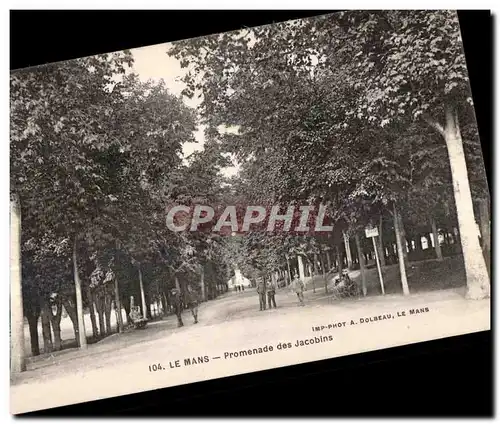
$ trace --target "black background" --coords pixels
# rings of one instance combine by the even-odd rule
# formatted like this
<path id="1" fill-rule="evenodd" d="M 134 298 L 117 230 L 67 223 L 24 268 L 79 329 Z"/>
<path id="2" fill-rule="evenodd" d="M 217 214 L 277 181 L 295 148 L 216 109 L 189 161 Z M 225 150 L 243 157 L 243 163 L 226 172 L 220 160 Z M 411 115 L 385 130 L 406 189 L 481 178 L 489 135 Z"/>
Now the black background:
<path id="1" fill-rule="evenodd" d="M 493 416 L 493 366 L 492 331 L 467 335 L 267 371 L 81 404 L 25 415 L 50 416 L 117 416 L 169 415 L 174 416 L 421 416 Z M 11 70 L 57 61 L 149 45 L 332 12 L 327 10 L 287 11 L 138 11 L 11 11 L 10 27 L 11 39 Z M 493 19 L 489 11 L 458 11 L 489 184 L 492 184 L 493 49 L 492 37 Z M 70 386 L 59 390 L 71 390 Z"/>

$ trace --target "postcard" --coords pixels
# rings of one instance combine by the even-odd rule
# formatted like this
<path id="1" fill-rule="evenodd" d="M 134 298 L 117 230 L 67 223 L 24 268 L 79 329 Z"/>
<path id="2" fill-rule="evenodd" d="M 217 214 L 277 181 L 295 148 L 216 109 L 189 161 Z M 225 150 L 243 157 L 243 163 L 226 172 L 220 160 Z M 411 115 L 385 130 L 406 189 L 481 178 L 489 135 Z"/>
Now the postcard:
<path id="1" fill-rule="evenodd" d="M 23 413 L 471 333 L 490 330 L 490 200 L 457 12 L 450 10 L 363 10 L 335 13 L 10 71 L 11 338 L 11 414 Z"/>

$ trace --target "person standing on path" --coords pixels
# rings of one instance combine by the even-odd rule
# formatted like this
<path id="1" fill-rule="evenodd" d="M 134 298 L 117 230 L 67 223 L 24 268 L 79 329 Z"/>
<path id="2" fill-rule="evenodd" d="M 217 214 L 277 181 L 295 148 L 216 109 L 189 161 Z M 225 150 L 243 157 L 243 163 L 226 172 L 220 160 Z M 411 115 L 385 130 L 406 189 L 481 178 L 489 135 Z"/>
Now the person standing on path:
<path id="1" fill-rule="evenodd" d="M 300 306 L 304 306 L 304 298 L 303 294 L 304 288 L 304 284 L 300 278 L 295 278 L 292 282 L 292 290 L 296 293 L 299 300 L 299 304 Z"/>
<path id="2" fill-rule="evenodd" d="M 194 320 L 194 324 L 198 324 L 198 311 L 199 299 L 197 291 L 189 284 L 187 285 L 186 294 L 186 302 L 193 316 Z"/>
<path id="3" fill-rule="evenodd" d="M 259 296 L 260 311 L 267 309 L 266 308 L 266 284 L 264 279 L 262 279 L 257 285 L 257 292 Z"/>
<path id="4" fill-rule="evenodd" d="M 276 287 L 275 283 L 271 280 L 268 285 L 267 289 L 268 306 L 270 310 L 272 307 L 277 308 L 275 299 Z"/>
<path id="5" fill-rule="evenodd" d="M 171 302 L 173 306 L 175 314 L 176 314 L 178 323 L 178 327 L 182 327 L 184 325 L 183 323 L 181 313 L 182 315 L 183 300 L 180 292 L 181 291 L 176 288 L 175 288 L 171 290 L 171 296 L 172 302 Z"/>

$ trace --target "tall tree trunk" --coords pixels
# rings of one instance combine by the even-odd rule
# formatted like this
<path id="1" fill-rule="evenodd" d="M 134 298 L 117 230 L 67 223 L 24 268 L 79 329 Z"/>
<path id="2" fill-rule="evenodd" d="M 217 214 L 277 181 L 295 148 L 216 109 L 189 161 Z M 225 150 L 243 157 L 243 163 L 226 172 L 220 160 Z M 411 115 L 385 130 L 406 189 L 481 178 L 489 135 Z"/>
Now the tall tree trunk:
<path id="1" fill-rule="evenodd" d="M 347 233 L 345 232 L 343 232 L 344 243 L 345 247 L 346 256 L 347 264 L 348 269 L 352 269 L 352 265 L 353 261 L 352 260 L 352 256 L 350 246 L 349 237 Z"/>
<path id="2" fill-rule="evenodd" d="M 402 220 L 397 209 L 396 204 L 394 204 L 394 225 L 395 229 L 396 241 L 398 255 L 398 259 L 402 286 L 404 295 L 410 295 L 408 284 L 406 272 L 406 268 L 403 250 L 404 250 L 402 242 L 403 238 L 402 237 L 400 226 Z"/>
<path id="3" fill-rule="evenodd" d="M 342 264 L 343 266 L 340 250 L 338 245 L 335 246 L 336 250 L 336 260 L 338 265 L 337 267 L 337 271 L 339 278 L 341 277 L 342 273 Z"/>
<path id="4" fill-rule="evenodd" d="M 50 317 L 51 313 L 49 304 L 46 299 L 42 299 L 41 315 L 42 327 L 42 335 L 44 346 L 44 353 L 49 353 L 53 351 L 53 347 L 51 327 L 51 322 Z"/>
<path id="5" fill-rule="evenodd" d="M 70 318 L 72 322 L 76 342 L 78 345 L 79 338 L 79 334 L 78 321 L 76 309 L 76 304 L 69 299 L 70 298 L 63 297 L 62 300 L 63 305 Z"/>
<path id="6" fill-rule="evenodd" d="M 466 297 L 470 299 L 482 299 L 490 296 L 490 281 L 482 251 L 478 240 L 471 193 L 469 184 L 468 173 L 457 113 L 449 106 L 446 111 L 446 123 L 444 129 L 434 122 L 434 126 L 444 137 L 448 151 L 451 171 L 461 244 L 465 267 L 467 286 Z"/>
<path id="7" fill-rule="evenodd" d="M 180 293 L 181 289 L 180 282 L 177 276 L 177 274 L 174 279 L 175 283 L 176 290 L 177 289 Z"/>
<path id="8" fill-rule="evenodd" d="M 116 277 L 115 276 L 114 285 L 114 292 L 115 308 L 117 316 L 117 331 L 122 333 L 124 329 L 122 313 L 122 308 L 120 294 L 118 281 Z"/>
<path id="9" fill-rule="evenodd" d="M 358 256 L 360 267 L 362 290 L 363 296 L 367 295 L 366 275 L 365 266 L 365 259 L 362 251 L 361 244 L 359 236 L 359 235 L 356 231 L 355 236 L 355 241 L 358 254 Z"/>
<path id="10" fill-rule="evenodd" d="M 40 316 L 41 311 L 39 305 L 35 305 L 29 308 L 26 308 L 26 312 L 30 335 L 30 340 L 32 356 L 38 356 L 40 353 L 39 341 L 38 324 Z"/>
<path id="11" fill-rule="evenodd" d="M 402 247 L 403 257 L 405 268 L 405 269 L 408 268 L 409 264 L 407 245 L 406 233 L 404 227 L 403 219 L 401 214 L 398 210 L 397 218 L 398 216 L 398 225 L 400 237 L 400 239 Z M 397 249 L 397 245 L 396 243 L 396 247 Z"/>
<path id="12" fill-rule="evenodd" d="M 379 219 L 379 235 L 377 238 L 377 242 L 378 240 L 377 246 L 379 254 L 379 258 L 381 266 L 381 267 L 385 267 L 386 265 L 385 254 L 383 242 L 383 219 L 382 214 Z"/>
<path id="13" fill-rule="evenodd" d="M 452 231 L 457 244 L 461 245 L 460 235 L 459 231 L 456 227 L 452 227 Z M 476 229 L 476 237 L 478 237 L 477 232 L 477 226 Z M 480 247 L 480 242 L 479 245 Z"/>
<path id="14" fill-rule="evenodd" d="M 148 315 L 148 319 L 154 319 L 154 306 L 150 296 L 147 296 L 147 302 L 148 308 L 147 306 Z"/>
<path id="15" fill-rule="evenodd" d="M 10 367 L 12 373 L 19 373 L 26 370 L 25 355 L 24 332 L 24 321 L 21 264 L 21 218 L 20 201 L 17 194 L 12 194 L 10 201 L 10 354 L 11 352 Z"/>
<path id="16" fill-rule="evenodd" d="M 112 298 L 110 294 L 107 289 L 105 289 L 104 298 L 104 310 L 106 329 L 106 335 L 108 335 L 112 334 L 111 321 L 112 302 Z"/>
<path id="17" fill-rule="evenodd" d="M 315 252 L 313 255 L 313 272 L 316 277 L 319 273 L 318 261 L 319 261 L 317 252 L 316 254 Z"/>
<path id="18" fill-rule="evenodd" d="M 55 305 L 57 309 L 55 315 L 53 312 L 53 307 L 49 307 L 50 314 L 50 318 L 54 335 L 54 343 L 53 347 L 56 352 L 62 349 L 61 328 L 60 326 L 62 314 L 62 304 L 58 296 L 57 296 Z"/>
<path id="19" fill-rule="evenodd" d="M 106 307 L 105 305 L 104 296 L 102 292 L 102 288 L 98 288 L 95 299 L 95 306 L 97 310 L 97 316 L 99 320 L 99 331 L 102 337 L 106 336 L 106 321 L 104 318 L 104 311 Z"/>
<path id="20" fill-rule="evenodd" d="M 485 258 L 487 269 L 490 274 L 491 262 L 491 243 L 490 220 L 490 210 L 489 203 L 488 199 L 484 198 L 479 200 L 479 215 L 480 221 L 481 241 L 483 252 Z"/>
<path id="21" fill-rule="evenodd" d="M 297 258 L 298 264 L 298 268 L 299 276 L 300 280 L 304 282 L 305 280 L 305 271 L 304 266 L 303 259 L 301 255 L 298 255 Z"/>
<path id="22" fill-rule="evenodd" d="M 323 277 L 325 290 L 325 293 L 328 294 L 328 282 L 326 272 L 324 257 L 324 253 L 326 252 L 320 252 L 320 259 Z"/>
<path id="23" fill-rule="evenodd" d="M 290 264 L 290 261 L 288 257 L 286 257 L 287 269 L 288 274 L 288 278 L 287 285 L 291 284 L 292 278 L 293 278 L 292 276 Z"/>
<path id="24" fill-rule="evenodd" d="M 125 315 L 126 325 L 128 326 L 130 323 L 129 319 L 129 315 L 131 311 L 131 304 L 130 297 L 128 296 L 126 296 L 122 298 L 122 301 L 123 307 L 126 313 Z"/>
<path id="25" fill-rule="evenodd" d="M 142 273 L 140 266 L 141 265 L 138 266 L 139 280 L 140 290 L 141 298 L 142 314 L 145 319 L 146 317 L 147 311 L 145 295 L 143 282 Z"/>
<path id="26" fill-rule="evenodd" d="M 92 331 L 94 339 L 98 337 L 99 333 L 98 332 L 96 319 L 95 312 L 93 297 L 91 288 L 87 284 L 86 291 L 86 296 L 88 300 L 90 318 L 91 320 Z"/>
<path id="27" fill-rule="evenodd" d="M 208 299 L 211 300 L 215 299 L 216 297 L 215 282 L 214 284 L 213 280 L 208 282 Z"/>
<path id="28" fill-rule="evenodd" d="M 181 284 L 176 274 L 174 279 L 175 283 L 175 286 L 178 292 L 181 299 L 184 299 L 183 292 L 181 289 Z M 219 288 L 217 283 L 215 287 L 216 297 L 219 293 Z M 185 302 L 181 301 L 181 310 L 184 310 L 184 303 Z"/>
<path id="29" fill-rule="evenodd" d="M 314 252 L 313 258 L 314 264 L 313 262 L 313 267 L 314 277 L 318 275 L 318 255 L 315 253 Z M 313 277 L 312 281 L 313 289 L 313 293 L 315 293 L 315 280 Z"/>
<path id="30" fill-rule="evenodd" d="M 201 265 L 200 268 L 200 278 L 201 296 L 202 302 L 206 302 L 207 300 L 207 296 L 205 284 L 205 272 L 204 265 Z"/>
<path id="31" fill-rule="evenodd" d="M 380 262 L 382 268 L 386 266 L 385 253 L 383 248 L 382 241 L 380 236 L 377 236 L 375 237 L 376 241 L 376 245 Z"/>
<path id="32" fill-rule="evenodd" d="M 77 342 L 80 348 L 83 349 L 87 348 L 87 344 L 85 328 L 83 307 L 82 290 L 81 283 L 78 270 L 77 253 L 77 235 L 74 239 L 73 252 L 73 265 L 74 277 L 76 300 L 76 311 L 78 326 L 78 335 Z"/>
<path id="33" fill-rule="evenodd" d="M 423 249 L 421 238 L 422 238 L 421 234 L 418 234 L 416 238 L 415 249 L 415 250 L 422 251 Z"/>
<path id="34" fill-rule="evenodd" d="M 94 299 L 95 307 L 97 311 L 99 326 L 99 332 L 101 337 L 105 337 L 106 333 L 104 314 L 104 301 L 102 292 L 102 288 L 99 287 L 95 289 L 94 294 Z"/>
<path id="35" fill-rule="evenodd" d="M 331 263 L 330 253 L 328 249 L 326 252 L 327 263 L 328 269 L 327 271 L 330 272 L 331 268 L 332 268 Z"/>
<path id="36" fill-rule="evenodd" d="M 437 227 L 435 220 L 432 216 L 431 219 L 431 224 L 433 237 L 434 243 L 434 247 L 436 254 L 437 259 L 440 261 L 444 260 L 443 259 L 440 243 L 439 243 Z"/>
<path id="37" fill-rule="evenodd" d="M 161 291 L 159 294 L 158 303 L 159 309 L 159 313 L 161 312 L 162 317 L 165 313 L 164 313 L 166 305 L 165 306 L 164 299 L 164 293 Z"/>
<path id="38" fill-rule="evenodd" d="M 325 293 L 328 293 L 328 280 L 326 277 L 325 258 L 324 260 L 323 253 L 325 252 L 321 252 L 321 250 L 320 249 L 319 259 L 321 263 L 321 268 L 323 275 L 323 281 L 325 285 Z"/>
<path id="39" fill-rule="evenodd" d="M 168 297 L 165 292 L 165 291 L 162 292 L 164 304 L 164 314 L 165 316 L 168 315 L 169 310 L 169 306 Z"/>
<path id="40" fill-rule="evenodd" d="M 150 319 L 152 319 L 153 318 L 151 312 L 151 299 L 149 293 L 145 292 L 146 311 L 145 318 Z"/>

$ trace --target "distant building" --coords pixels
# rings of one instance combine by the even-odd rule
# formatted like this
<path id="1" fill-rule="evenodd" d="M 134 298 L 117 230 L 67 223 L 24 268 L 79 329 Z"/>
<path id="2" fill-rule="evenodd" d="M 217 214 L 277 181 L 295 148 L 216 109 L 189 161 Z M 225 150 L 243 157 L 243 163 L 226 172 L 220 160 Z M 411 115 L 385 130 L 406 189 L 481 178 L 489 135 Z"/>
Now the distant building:
<path id="1" fill-rule="evenodd" d="M 243 276 L 238 268 L 237 267 L 234 271 L 235 273 L 233 277 L 229 280 L 228 281 L 228 286 L 229 290 L 234 289 L 234 287 L 239 285 L 244 287 L 245 288 L 250 288 L 251 286 L 251 281 L 247 278 Z"/>

